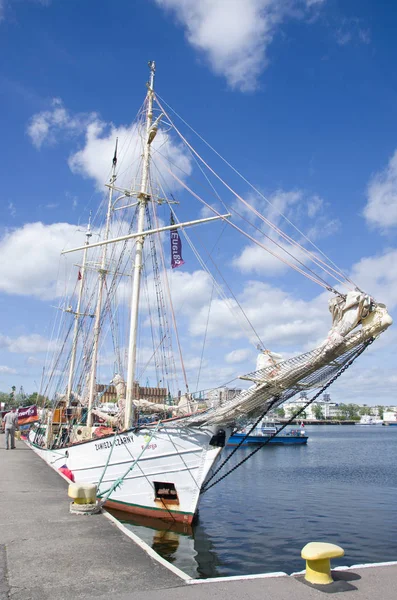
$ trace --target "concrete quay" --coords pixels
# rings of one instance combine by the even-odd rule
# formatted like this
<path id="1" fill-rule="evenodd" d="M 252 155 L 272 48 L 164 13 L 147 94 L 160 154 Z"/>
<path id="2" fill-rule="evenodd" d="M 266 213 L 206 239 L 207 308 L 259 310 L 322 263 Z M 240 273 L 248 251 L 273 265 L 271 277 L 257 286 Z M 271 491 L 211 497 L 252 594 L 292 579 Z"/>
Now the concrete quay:
<path id="1" fill-rule="evenodd" d="M 352 600 L 396 600 L 397 565 L 359 567 L 333 571 L 335 582 L 330 586 L 316 588 L 303 582 L 302 576 L 290 576 L 283 574 L 209 580 L 193 580 L 176 569 L 170 570 L 163 559 L 157 559 L 154 552 L 139 545 L 105 514 L 86 517 L 70 514 L 66 483 L 21 441 L 13 451 L 4 449 L 4 437 L 0 435 L 0 600 L 81 600 L 86 599 L 153 600 L 256 600 L 269 597 L 273 600 L 319 600 L 332 592 L 339 598 L 343 595 Z"/>

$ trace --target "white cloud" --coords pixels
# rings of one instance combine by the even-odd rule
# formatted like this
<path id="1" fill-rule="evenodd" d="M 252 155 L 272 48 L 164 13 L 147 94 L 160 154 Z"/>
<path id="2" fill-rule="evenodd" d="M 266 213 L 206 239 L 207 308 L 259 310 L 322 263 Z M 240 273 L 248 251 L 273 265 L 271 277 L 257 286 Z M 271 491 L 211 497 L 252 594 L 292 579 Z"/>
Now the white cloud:
<path id="1" fill-rule="evenodd" d="M 387 167 L 373 176 L 369 183 L 367 193 L 368 200 L 364 212 L 364 216 L 371 225 L 385 229 L 397 225 L 397 149 L 390 160 Z"/>
<path id="2" fill-rule="evenodd" d="M 14 0 L 9 0 L 7 4 L 4 0 L 0 0 L 0 24 L 5 18 L 6 8 L 10 8 L 9 7 L 8 5 Z M 51 4 L 51 0 L 34 0 L 32 1 L 43 6 L 48 6 Z"/>
<path id="3" fill-rule="evenodd" d="M 313 218 L 319 211 L 323 205 L 323 199 L 316 195 L 309 199 L 309 200 L 307 204 L 307 210 L 308 216 L 309 218 Z"/>
<path id="4" fill-rule="evenodd" d="M 0 366 L 0 374 L 16 374 L 17 372 L 16 370 L 7 366 L 1 365 Z"/>
<path id="5" fill-rule="evenodd" d="M 33 144 L 39 149 L 44 144 L 55 144 L 62 135 L 78 135 L 84 132 L 89 123 L 97 119 L 96 113 L 85 113 L 73 114 L 65 108 L 60 98 L 54 98 L 51 103 L 52 107 L 50 110 L 43 111 L 34 115 L 31 119 L 27 128 L 27 132 L 31 139 Z"/>
<path id="6" fill-rule="evenodd" d="M 205 356 L 209 366 L 203 370 L 199 387 L 209 387 L 255 368 L 256 347 L 258 340 L 241 315 L 234 299 L 213 298 L 207 327 L 208 306 L 212 288 L 211 280 L 204 271 L 192 273 L 180 272 L 173 286 L 173 298 L 178 307 L 175 312 L 179 318 L 183 318 L 183 346 L 186 342 L 191 353 L 195 340 L 202 340 L 206 334 Z M 302 299 L 298 293 L 293 293 L 259 281 L 243 282 L 238 297 L 238 301 L 266 347 L 281 354 L 285 358 L 314 349 L 324 340 L 331 326 L 331 319 L 328 309 L 329 292 L 322 292 L 311 299 Z M 391 268 L 393 263 L 397 266 L 397 250 L 386 253 L 380 257 L 371 257 L 363 259 L 352 268 L 353 278 L 380 302 L 386 302 L 390 309 L 397 305 L 397 267 Z M 384 334 L 368 352 L 373 354 L 371 364 L 382 363 L 389 386 L 394 367 L 390 371 L 383 362 L 382 352 L 389 353 L 388 349 L 396 343 L 392 331 Z M 362 400 L 373 404 L 371 388 L 365 386 L 365 382 L 373 384 L 363 366 L 360 378 L 360 392 Z M 338 400 L 343 402 L 346 397 L 351 401 L 357 401 L 357 391 L 353 384 L 349 390 L 341 388 L 337 390 Z M 383 385 L 382 397 L 390 396 L 390 387 Z M 196 346 L 196 354 L 200 352 L 201 346 Z M 221 351 L 225 353 L 222 361 Z M 247 348 L 242 347 L 247 341 Z M 377 372 L 374 366 L 373 375 Z M 361 361 L 354 371 L 360 367 Z M 193 375 L 191 381 L 195 382 Z M 240 314 L 240 319 L 235 317 Z"/>
<path id="7" fill-rule="evenodd" d="M 235 257 L 232 262 L 233 266 L 237 267 L 242 273 L 252 273 L 270 276 L 278 275 L 286 271 L 290 267 L 274 256 L 259 246 L 252 244 L 245 247 L 239 256 Z M 294 261 L 292 257 L 287 254 L 284 249 L 304 263 L 308 261 L 307 256 L 304 252 L 285 243 L 279 242 L 281 249 L 268 240 L 264 239 L 261 242 L 273 252 L 289 262 L 300 267 L 302 267 Z"/>
<path id="8" fill-rule="evenodd" d="M 174 13 L 179 21 L 185 29 L 188 42 L 206 57 L 212 69 L 216 74 L 225 76 L 230 87 L 246 91 L 256 89 L 258 77 L 268 64 L 267 51 L 280 24 L 287 16 L 302 17 L 305 11 L 322 4 L 322 0 L 246 0 L 154 0 L 159 6 Z"/>
<path id="9" fill-rule="evenodd" d="M 351 274 L 351 278 L 365 291 L 371 294 L 378 301 L 386 304 L 390 311 L 397 306 L 397 249 L 389 249 L 379 256 L 362 258 L 359 262 L 354 265 Z"/>
<path id="10" fill-rule="evenodd" d="M 49 299 L 61 296 L 65 290 L 58 287 L 58 281 L 59 271 L 67 265 L 69 266 L 76 261 L 76 256 L 65 255 L 69 257 L 61 258 L 60 253 L 63 248 L 71 244 L 74 238 L 76 244 L 83 242 L 83 233 L 76 233 L 77 227 L 67 223 L 57 223 L 50 225 L 46 225 L 40 222 L 26 224 L 21 228 L 7 231 L 0 241 L 0 291 L 10 294 L 25 295 L 32 295 L 42 299 Z"/>
<path id="11" fill-rule="evenodd" d="M 284 352 L 306 350 L 316 347 L 325 337 L 331 326 L 331 320 L 327 305 L 330 295 L 325 291 L 311 299 L 305 301 L 298 295 L 260 281 L 242 282 L 238 300 L 245 313 L 266 346 L 275 351 Z M 225 299 L 214 296 L 207 327 L 208 306 L 212 289 L 211 279 L 204 271 L 197 271 L 193 273 L 179 272 L 174 280 L 172 290 L 176 313 L 187 318 L 187 330 L 191 336 L 202 338 L 206 332 L 207 340 L 218 339 L 221 345 L 229 345 L 233 339 L 233 346 L 226 356 L 225 361 L 231 363 L 235 360 L 245 360 L 235 341 L 241 339 L 249 340 L 255 347 L 258 341 L 242 316 L 234 299 L 229 297 Z M 353 280 L 378 301 L 386 304 L 390 311 L 397 306 L 397 250 L 386 251 L 382 256 L 364 258 L 353 266 L 350 274 Z"/>
<path id="12" fill-rule="evenodd" d="M 69 158 L 69 165 L 72 171 L 86 177 L 93 179 L 99 189 L 103 191 L 103 185 L 109 179 L 111 159 L 113 157 L 116 138 L 118 138 L 120 151 L 117 185 L 121 187 L 129 187 L 133 184 L 138 185 L 140 174 L 138 169 L 142 153 L 142 143 L 138 126 L 135 122 L 129 126 L 120 126 L 108 125 L 96 119 L 86 127 L 84 147 Z M 168 161 L 176 166 L 175 172 L 178 177 L 184 179 L 184 173 L 191 174 L 191 162 L 190 158 L 181 145 L 174 143 L 171 137 L 160 129 L 152 143 L 152 174 L 160 179 L 159 183 L 168 187 L 175 188 L 177 184 L 173 178 L 164 168 L 161 162 L 162 158 L 157 152 L 166 156 Z"/>
<path id="13" fill-rule="evenodd" d="M 23 335 L 16 338 L 13 338 L 6 336 L 0 334 L 0 347 L 5 349 L 12 353 L 22 354 L 29 353 L 41 353 L 49 351 L 51 352 L 56 350 L 58 346 L 57 341 L 51 341 L 38 334 Z"/>
<path id="14" fill-rule="evenodd" d="M 7 230 L 0 240 L 0 292 L 25 296 L 33 296 L 42 300 L 65 299 L 76 291 L 78 267 L 82 259 L 82 251 L 61 255 L 61 251 L 67 248 L 79 247 L 83 245 L 85 240 L 85 225 L 80 227 L 67 223 L 55 223 L 48 225 L 38 222 L 25 224 L 22 228 Z M 97 281 L 97 275 L 93 267 L 98 265 L 101 247 L 88 251 L 85 284 L 85 295 L 92 303 L 92 293 Z M 125 221 L 115 219 L 111 226 L 109 237 L 117 237 L 128 233 L 130 224 Z M 128 268 L 128 263 L 133 247 L 130 243 L 129 248 L 124 255 L 124 262 L 119 265 L 120 272 Z M 113 244 L 108 251 L 108 264 L 112 266 L 119 249 Z M 98 241 L 103 232 L 102 228 L 92 226 L 93 241 Z M 125 281 L 119 285 L 120 299 L 125 293 Z"/>
<path id="15" fill-rule="evenodd" d="M 141 174 L 141 158 L 143 150 L 141 131 L 142 124 L 121 125 L 119 126 L 101 121 L 96 113 L 73 113 L 65 108 L 61 99 L 57 98 L 52 101 L 51 109 L 33 115 L 28 126 L 27 131 L 34 145 L 39 149 L 45 144 L 49 145 L 54 144 L 64 138 L 85 136 L 85 143 L 81 149 L 71 154 L 68 161 L 71 171 L 93 180 L 100 191 L 104 191 L 104 185 L 109 179 L 116 141 L 118 137 L 119 158 L 117 168 L 117 185 L 126 188 L 139 185 Z M 152 173 L 159 181 L 159 185 L 174 189 L 179 185 L 162 164 L 162 155 L 167 157 L 166 162 L 174 166 L 177 176 L 182 179 L 191 173 L 191 158 L 182 146 L 176 142 L 160 127 L 157 134 L 151 145 L 152 153 Z M 77 203 L 77 199 L 73 198 L 73 208 Z M 56 205 L 50 204 L 46 208 L 54 208 Z"/>
<path id="16" fill-rule="evenodd" d="M 29 356 L 26 360 L 26 364 L 30 366 L 39 366 L 37 365 L 43 366 L 43 359 L 38 359 L 37 357 L 33 356 Z"/>
<path id="17" fill-rule="evenodd" d="M 365 365 L 365 354 L 360 362 L 359 361 L 340 378 L 331 388 L 332 400 L 341 403 L 355 403 L 359 404 L 366 403 L 370 405 L 395 405 L 396 403 L 397 376 L 394 372 L 394 368 L 383 367 L 380 360 L 378 364 L 370 364 L 368 357 Z M 377 353 L 378 340 L 372 347 Z M 374 355 L 370 360 L 374 361 Z"/>
<path id="18" fill-rule="evenodd" d="M 289 224 L 281 215 L 301 226 L 301 230 L 306 231 L 306 237 L 313 241 L 320 236 L 324 237 L 335 233 L 339 227 L 339 220 L 328 218 L 326 210 L 327 205 L 318 195 L 306 196 L 303 190 L 296 190 L 290 191 L 279 190 L 268 196 L 269 204 L 257 196 L 249 196 L 249 203 L 275 225 L 280 227 L 299 243 L 303 246 L 307 246 L 307 241 L 296 230 L 292 230 Z M 234 205 L 237 211 L 262 230 L 270 239 L 260 235 L 256 231 L 254 234 L 258 241 L 282 259 L 302 268 L 300 264 L 295 261 L 293 257 L 305 264 L 309 264 L 311 261 L 306 252 L 302 249 L 289 243 L 266 225 L 250 211 L 239 203 Z M 250 243 L 232 260 L 232 264 L 244 273 L 264 274 L 269 276 L 278 275 L 286 271 L 289 267 L 278 258 L 257 245 Z M 313 246 L 307 249 L 315 253 Z"/>
<path id="19" fill-rule="evenodd" d="M 283 191 L 285 190 L 278 189 L 268 197 L 270 204 L 267 204 L 265 211 L 265 216 L 273 223 L 277 223 L 282 218 L 281 214 L 288 216 L 294 206 L 303 202 L 304 198 L 304 192 L 301 190 Z M 312 201 L 311 197 L 308 201 Z"/>
<path id="20" fill-rule="evenodd" d="M 321 301 L 317 298 L 311 301 L 305 301 L 295 297 L 287 292 L 263 282 L 251 281 L 244 286 L 238 299 L 247 316 L 266 346 L 276 350 L 281 347 L 285 350 L 301 345 L 309 339 L 316 339 L 320 336 L 324 336 L 330 324 L 325 301 Z M 217 300 L 214 304 L 208 328 L 208 335 L 222 338 L 237 339 L 248 337 L 255 346 L 259 342 L 249 328 L 244 331 L 239 323 L 234 319 L 224 300 Z M 203 332 L 203 326 L 202 315 L 198 314 L 192 318 L 191 325 L 192 332 L 197 334 Z M 229 304 L 236 304 L 230 300 Z"/>
<path id="21" fill-rule="evenodd" d="M 17 213 L 15 205 L 12 201 L 9 201 L 8 204 L 8 209 L 11 216 L 12 217 L 14 218 L 15 217 Z"/>
<path id="22" fill-rule="evenodd" d="M 211 296 L 212 286 L 212 282 L 209 276 L 205 271 L 198 270 L 192 273 L 184 271 L 179 271 L 171 272 L 169 277 L 170 287 L 172 295 L 174 308 L 177 314 L 180 310 L 185 314 L 189 314 L 193 313 L 205 305 L 208 312 L 208 303 Z"/>
<path id="23" fill-rule="evenodd" d="M 364 24 L 363 20 L 357 17 L 344 17 L 335 33 L 335 37 L 336 41 L 340 46 L 344 46 L 350 43 L 360 43 L 368 45 L 371 41 L 370 31 Z"/>
<path id="24" fill-rule="evenodd" d="M 200 208 L 199 214 L 199 218 L 206 218 L 215 216 L 215 215 L 214 211 L 218 212 L 216 213 L 221 213 L 222 211 L 222 206 L 219 204 L 215 204 L 213 203 L 208 206 L 204 205 Z M 214 210 L 211 210 L 212 207 Z M 211 208 L 208 207 L 210 206 Z"/>
<path id="25" fill-rule="evenodd" d="M 252 350 L 248 349 L 237 349 L 228 353 L 225 357 L 225 362 L 230 364 L 234 364 L 243 362 L 247 360 L 248 359 L 253 357 L 253 354 Z"/>
<path id="26" fill-rule="evenodd" d="M 323 339 L 331 324 L 327 309 L 327 295 L 323 294 L 310 301 L 304 301 L 280 289 L 259 281 L 249 281 L 242 285 L 238 300 L 245 313 L 265 344 L 270 344 L 275 351 L 281 346 L 285 349 L 302 345 L 309 340 L 316 340 L 321 336 Z M 172 285 L 172 296 L 176 314 L 187 318 L 189 336 L 202 337 L 207 333 L 207 340 L 219 339 L 221 343 L 230 345 L 231 340 L 248 339 L 255 347 L 258 341 L 242 316 L 234 299 L 229 297 L 222 299 L 215 296 L 212 301 L 209 320 L 207 327 L 208 306 L 212 290 L 211 278 L 203 271 L 197 271 L 193 273 L 179 272 Z M 235 354 L 232 347 L 228 362 L 239 356 L 242 361 L 243 354 Z"/>

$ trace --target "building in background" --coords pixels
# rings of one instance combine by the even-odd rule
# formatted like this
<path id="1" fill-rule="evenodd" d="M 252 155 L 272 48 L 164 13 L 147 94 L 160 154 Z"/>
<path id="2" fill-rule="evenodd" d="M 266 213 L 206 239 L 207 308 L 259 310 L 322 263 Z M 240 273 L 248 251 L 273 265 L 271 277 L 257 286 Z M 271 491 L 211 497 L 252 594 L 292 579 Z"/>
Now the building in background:
<path id="1" fill-rule="evenodd" d="M 207 395 L 208 399 L 208 408 L 214 408 L 225 403 L 226 402 L 232 399 L 243 390 L 236 388 L 220 387 L 209 391 Z"/>
<path id="2" fill-rule="evenodd" d="M 384 412 L 383 417 L 383 421 L 385 425 L 393 425 L 397 426 L 397 412 L 394 407 L 391 407 L 395 410 L 390 410 L 390 409 Z"/>
<path id="3" fill-rule="evenodd" d="M 300 415 L 298 419 L 317 420 L 326 420 L 334 418 L 337 418 L 339 410 L 337 403 L 331 401 L 330 393 L 324 393 L 321 399 L 318 400 L 307 407 L 304 411 L 304 415 Z M 285 418 L 290 418 L 301 409 L 303 408 L 308 401 L 307 392 L 301 392 L 300 397 L 296 399 L 286 402 L 282 405 L 285 413 Z"/>

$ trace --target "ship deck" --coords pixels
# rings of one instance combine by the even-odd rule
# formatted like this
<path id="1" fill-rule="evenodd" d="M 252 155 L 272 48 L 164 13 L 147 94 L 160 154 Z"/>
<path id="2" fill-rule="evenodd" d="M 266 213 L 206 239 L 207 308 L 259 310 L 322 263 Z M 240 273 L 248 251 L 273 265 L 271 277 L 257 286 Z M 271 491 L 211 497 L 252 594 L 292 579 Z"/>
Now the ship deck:
<path id="1" fill-rule="evenodd" d="M 14 451 L 4 449 L 4 437 L 0 436 L 1 473 L 0 484 L 0 600 L 72 600 L 116 598 L 122 600 L 206 600 L 215 597 L 219 600 L 256 600 L 262 597 L 270 597 L 274 600 L 309 600 L 324 597 L 324 592 L 303 583 L 301 577 L 283 574 L 212 580 L 191 580 L 176 569 L 170 570 L 162 559 L 157 559 L 138 544 L 104 514 L 86 517 L 70 514 L 66 482 L 22 442 L 18 442 Z M 397 581 L 397 565 L 354 568 L 334 573 L 335 581 L 332 590 L 338 597 L 352 590 L 354 600 L 373 598 L 394 600 Z"/>

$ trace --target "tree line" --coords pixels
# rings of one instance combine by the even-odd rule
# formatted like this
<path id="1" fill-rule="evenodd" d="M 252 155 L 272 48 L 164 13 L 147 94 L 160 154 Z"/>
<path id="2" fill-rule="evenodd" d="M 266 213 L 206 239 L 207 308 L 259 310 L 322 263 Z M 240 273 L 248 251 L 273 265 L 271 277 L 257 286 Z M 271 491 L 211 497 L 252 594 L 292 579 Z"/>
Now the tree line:
<path id="1" fill-rule="evenodd" d="M 16 392 L 16 387 L 12 385 L 11 392 L 0 392 L 0 403 L 4 403 L 5 406 L 5 410 L 9 410 L 13 408 L 24 407 L 32 405 L 44 406 L 49 407 L 51 404 L 48 398 L 35 392 L 29 395 L 28 395 L 23 392 Z"/>

